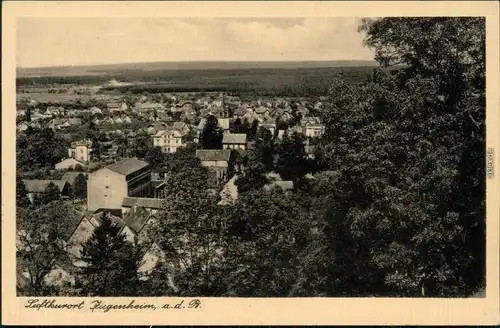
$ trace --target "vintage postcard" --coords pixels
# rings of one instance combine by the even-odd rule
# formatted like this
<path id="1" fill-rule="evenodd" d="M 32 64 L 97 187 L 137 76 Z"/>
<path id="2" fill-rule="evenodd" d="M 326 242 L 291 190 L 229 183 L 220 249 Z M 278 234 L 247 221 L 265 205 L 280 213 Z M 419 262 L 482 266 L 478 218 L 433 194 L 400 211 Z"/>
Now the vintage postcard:
<path id="1" fill-rule="evenodd" d="M 3 2 L 2 81 L 2 324 L 51 325 L 93 324 L 136 325 L 223 324 L 456 325 L 499 324 L 499 100 L 499 2 L 443 2 L 139 2 Z"/>

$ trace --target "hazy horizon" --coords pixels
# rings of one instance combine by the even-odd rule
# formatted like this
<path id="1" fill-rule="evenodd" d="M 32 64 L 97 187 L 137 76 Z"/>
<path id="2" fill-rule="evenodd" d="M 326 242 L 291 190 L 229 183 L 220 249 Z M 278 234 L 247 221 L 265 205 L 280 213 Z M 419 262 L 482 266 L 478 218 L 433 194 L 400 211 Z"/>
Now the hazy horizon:
<path id="1" fill-rule="evenodd" d="M 102 64 L 91 64 L 61 65 L 39 66 L 16 66 L 16 69 L 38 69 L 61 68 L 96 67 L 106 67 L 115 66 L 136 65 L 161 64 L 179 64 L 212 63 L 244 63 L 248 64 L 253 63 L 280 63 L 284 64 L 289 63 L 327 63 L 346 62 L 371 63 L 376 64 L 378 63 L 374 60 L 341 59 L 336 60 L 263 60 L 259 61 L 253 60 L 207 60 L 185 61 L 152 61 L 130 62 L 100 63 Z"/>
<path id="2" fill-rule="evenodd" d="M 357 31 L 360 20 L 356 18 L 331 18 L 137 18 L 22 18 L 17 20 L 16 68 L 38 68 L 119 65 L 142 63 L 171 62 L 315 62 L 361 60 L 373 61 L 373 52 L 362 45 L 363 35 Z"/>

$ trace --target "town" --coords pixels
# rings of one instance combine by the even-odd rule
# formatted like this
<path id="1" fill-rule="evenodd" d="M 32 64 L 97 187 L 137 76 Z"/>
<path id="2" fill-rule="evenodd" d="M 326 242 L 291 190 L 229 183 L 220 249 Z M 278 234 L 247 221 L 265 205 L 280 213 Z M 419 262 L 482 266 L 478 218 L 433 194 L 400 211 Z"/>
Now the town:
<path id="1" fill-rule="evenodd" d="M 299 155 L 302 151 L 306 159 L 315 159 L 315 145 L 324 133 L 325 127 L 318 116 L 322 108 L 325 97 L 309 100 L 289 98 L 261 99 L 246 101 L 220 93 L 206 94 L 176 94 L 138 95 L 135 99 L 113 96 L 90 107 L 64 108 L 64 102 L 56 106 L 24 99 L 18 103 L 18 137 L 22 138 L 49 130 L 62 141 L 56 147 L 65 148 L 66 153 L 51 167 L 45 167 L 42 178 L 30 178 L 31 171 L 23 172 L 28 176 L 21 179 L 27 196 L 31 204 L 39 203 L 45 194 L 55 191 L 57 199 L 73 204 L 76 199 L 81 216 L 69 229 L 70 233 L 64 241 L 68 254 L 65 265 L 57 260 L 45 277 L 47 283 L 74 283 L 71 277 L 71 265 L 77 265 L 82 246 L 99 224 L 98 218 L 105 213 L 110 214 L 131 243 L 135 237 L 144 237 L 145 227 L 152 223 L 164 200 L 165 175 L 169 172 L 165 165 L 166 157 L 179 152 L 194 150 L 192 154 L 209 172 L 208 186 L 221 197 L 219 204 L 226 204 L 238 198 L 237 178 L 245 171 L 243 163 L 259 138 L 264 136 L 277 145 L 295 135 L 300 136 Z M 285 191 L 293 189 L 296 180 L 287 176 L 288 181 L 275 172 L 267 172 L 265 188 L 279 187 Z M 151 245 L 151 250 L 144 254 L 144 260 L 140 269 L 142 273 L 150 273 L 158 259 L 156 245 Z M 119 83 L 115 79 L 111 84 Z"/>
<path id="2" fill-rule="evenodd" d="M 26 66 L 16 69 L 16 284 L 18 296 L 150 297 L 484 297 L 486 285 L 486 160 L 485 19 L 480 17 L 396 17 L 359 19 L 338 17 L 321 19 L 180 19 L 158 18 L 143 20 L 72 19 L 58 25 L 42 20 L 22 20 L 19 56 Z M 185 58 L 204 58 L 211 50 L 217 61 L 195 62 Z M 58 57 L 44 56 L 45 49 L 53 49 Z M 74 33 L 59 35 L 62 24 Z M 254 29 L 260 29 L 262 37 L 252 38 Z M 79 32 L 90 46 L 80 45 Z M 44 27 L 52 31 L 35 38 Z M 32 43 L 39 42 L 40 51 L 34 52 Z M 323 61 L 327 55 L 339 60 Z M 264 54 L 270 61 L 257 61 Z"/>

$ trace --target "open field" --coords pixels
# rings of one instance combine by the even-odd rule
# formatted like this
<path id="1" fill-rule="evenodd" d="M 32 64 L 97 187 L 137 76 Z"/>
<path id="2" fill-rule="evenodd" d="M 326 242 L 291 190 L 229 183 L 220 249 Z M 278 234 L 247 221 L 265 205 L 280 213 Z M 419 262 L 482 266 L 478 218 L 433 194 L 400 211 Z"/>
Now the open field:
<path id="1" fill-rule="evenodd" d="M 59 76 L 17 77 L 17 88 L 30 92 L 29 98 L 40 101 L 58 101 L 66 98 L 68 94 L 45 94 L 38 92 L 31 92 L 31 90 L 43 88 L 58 87 L 62 85 L 85 86 L 103 86 L 98 93 L 129 93 L 136 94 L 144 92 L 154 93 L 161 92 L 210 92 L 223 91 L 229 93 L 286 96 L 321 95 L 326 93 L 333 77 L 337 74 L 341 73 L 345 79 L 353 82 L 364 81 L 370 76 L 375 65 L 371 66 L 362 65 L 358 66 L 314 67 L 310 64 L 305 67 L 292 67 L 290 63 L 288 67 L 272 67 L 200 69 L 169 69 L 159 70 L 147 69 L 119 68 L 107 70 L 95 75 L 96 68 L 80 72 L 86 75 L 72 76 Z M 131 82 L 131 85 L 121 86 L 106 86 L 107 81 L 114 79 L 124 82 Z M 74 99 L 75 95 L 70 95 Z"/>

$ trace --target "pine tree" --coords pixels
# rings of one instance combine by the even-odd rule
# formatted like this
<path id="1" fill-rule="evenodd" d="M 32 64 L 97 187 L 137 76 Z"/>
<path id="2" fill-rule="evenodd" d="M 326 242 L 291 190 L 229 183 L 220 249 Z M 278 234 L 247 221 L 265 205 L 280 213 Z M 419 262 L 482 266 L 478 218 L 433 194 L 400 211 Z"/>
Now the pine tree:
<path id="1" fill-rule="evenodd" d="M 27 195 L 26 187 L 23 181 L 18 177 L 16 181 L 16 206 L 21 207 L 25 207 L 30 205 L 30 201 Z"/>
<path id="2" fill-rule="evenodd" d="M 88 296 L 134 296 L 138 293 L 140 281 L 137 271 L 140 265 L 142 252 L 131 243 L 126 240 L 124 234 L 121 234 L 121 228 L 113 223 L 108 213 L 101 218 L 100 225 L 94 231 L 92 235 L 83 246 L 81 252 L 81 259 L 88 265 L 80 270 L 79 279 L 82 294 Z"/>
<path id="3" fill-rule="evenodd" d="M 222 149 L 222 141 L 223 133 L 219 126 L 216 116 L 210 115 L 207 119 L 206 124 L 201 134 L 200 143 L 204 149 Z"/>
<path id="4" fill-rule="evenodd" d="M 78 174 L 78 175 L 75 179 L 73 187 L 73 197 L 79 199 L 83 199 L 87 197 L 87 184 L 85 176 L 82 174 Z"/>

